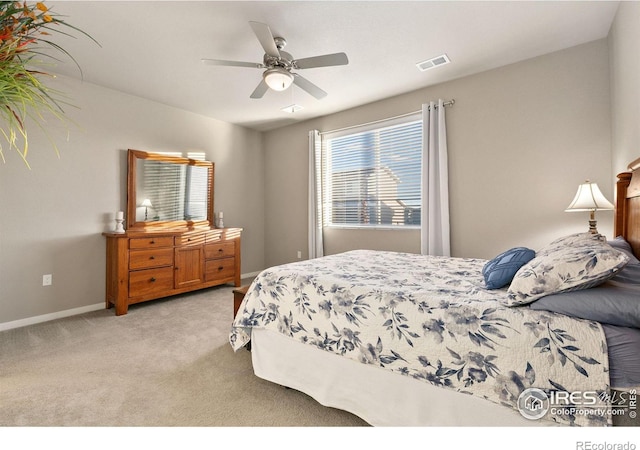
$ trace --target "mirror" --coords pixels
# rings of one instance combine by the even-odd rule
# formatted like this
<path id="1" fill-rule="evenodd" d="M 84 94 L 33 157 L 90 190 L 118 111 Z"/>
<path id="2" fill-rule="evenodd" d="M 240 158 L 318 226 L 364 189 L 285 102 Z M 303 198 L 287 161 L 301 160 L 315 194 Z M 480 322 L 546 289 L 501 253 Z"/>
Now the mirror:
<path id="1" fill-rule="evenodd" d="M 213 206 L 214 166 L 213 162 L 164 155 L 129 149 L 128 156 L 127 229 L 143 229 L 206 226 L 214 227 Z"/>

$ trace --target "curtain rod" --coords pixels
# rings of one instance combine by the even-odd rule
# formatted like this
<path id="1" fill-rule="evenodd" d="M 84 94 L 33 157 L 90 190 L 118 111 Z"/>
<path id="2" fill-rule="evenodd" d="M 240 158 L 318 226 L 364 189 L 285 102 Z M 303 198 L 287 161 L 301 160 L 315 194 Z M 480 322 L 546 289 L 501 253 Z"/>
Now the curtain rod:
<path id="1" fill-rule="evenodd" d="M 377 120 L 362 124 L 355 125 L 328 131 L 324 131 L 319 133 L 321 135 L 338 132 L 360 127 L 365 126 L 371 125 L 401 118 L 413 115 L 422 112 L 422 110 L 418 110 L 420 111 L 415 111 L 403 114 L 389 118 Z M 455 104 L 455 99 L 451 99 L 451 100 L 443 102 L 443 106 L 451 106 Z M 435 108 L 439 107 L 436 103 Z"/>

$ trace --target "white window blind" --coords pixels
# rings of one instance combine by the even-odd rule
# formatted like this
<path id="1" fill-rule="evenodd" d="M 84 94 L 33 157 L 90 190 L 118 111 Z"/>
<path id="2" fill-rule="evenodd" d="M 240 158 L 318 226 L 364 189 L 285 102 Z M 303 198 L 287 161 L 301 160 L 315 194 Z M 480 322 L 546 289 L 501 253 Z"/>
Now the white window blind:
<path id="1" fill-rule="evenodd" d="M 321 188 L 324 226 L 384 227 L 409 226 L 420 226 L 421 188 L 420 182 L 421 166 L 422 122 L 419 114 L 402 118 L 330 134 L 322 135 Z"/>
<path id="2" fill-rule="evenodd" d="M 185 213 L 184 220 L 203 220 L 207 218 L 208 194 L 208 168 L 199 166 L 187 166 L 185 193 L 184 199 L 185 203 L 184 211 Z"/>
<path id="3" fill-rule="evenodd" d="M 163 220 L 183 220 L 182 213 L 184 210 L 184 194 L 185 190 L 184 181 L 184 177 L 185 165 L 169 164 L 161 161 L 145 160 L 143 166 L 145 193 L 144 195 L 149 199 L 155 212 L 154 219 Z"/>
<path id="4" fill-rule="evenodd" d="M 152 211 L 147 220 L 173 221 L 178 220 L 203 220 L 207 218 L 208 193 L 208 170 L 204 167 L 179 164 L 168 164 L 162 161 L 144 160 L 142 171 L 144 179 L 144 186 L 143 195 L 150 200 Z M 189 152 L 186 157 L 196 160 L 205 160 L 205 154 L 201 152 Z M 183 157 L 182 153 L 168 152 L 158 152 L 162 155 Z"/>

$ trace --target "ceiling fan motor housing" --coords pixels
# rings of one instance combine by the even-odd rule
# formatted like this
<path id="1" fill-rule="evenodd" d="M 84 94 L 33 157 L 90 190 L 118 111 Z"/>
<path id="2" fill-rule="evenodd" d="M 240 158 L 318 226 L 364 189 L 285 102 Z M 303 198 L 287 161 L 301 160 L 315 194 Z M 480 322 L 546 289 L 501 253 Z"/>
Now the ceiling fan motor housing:
<path id="1" fill-rule="evenodd" d="M 292 73 L 292 70 L 309 69 L 309 68 L 335 66 L 348 64 L 348 59 L 345 53 L 329 54 L 294 60 L 292 55 L 281 50 L 288 44 L 283 37 L 274 37 L 268 25 L 250 20 L 250 24 L 264 51 L 263 64 L 215 59 L 202 59 L 205 63 L 217 66 L 247 67 L 249 68 L 266 69 L 263 74 L 263 79 L 249 97 L 256 99 L 261 98 L 269 88 L 278 91 L 286 90 L 293 83 L 317 99 L 323 98 L 328 94 L 298 73 Z"/>
<path id="2" fill-rule="evenodd" d="M 280 51 L 280 58 L 276 57 L 265 54 L 263 60 L 265 66 L 269 68 L 276 67 L 281 67 L 289 70 L 293 68 L 293 59 L 292 55 L 284 51 Z"/>

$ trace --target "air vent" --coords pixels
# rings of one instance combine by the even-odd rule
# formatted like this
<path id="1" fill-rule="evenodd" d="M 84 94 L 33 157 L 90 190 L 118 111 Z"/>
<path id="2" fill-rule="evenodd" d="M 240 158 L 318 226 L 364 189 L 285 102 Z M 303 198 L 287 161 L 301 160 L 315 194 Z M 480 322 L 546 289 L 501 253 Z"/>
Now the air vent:
<path id="1" fill-rule="evenodd" d="M 443 55 L 438 56 L 422 62 L 417 63 L 416 65 L 420 71 L 425 71 L 443 65 L 448 64 L 450 61 L 447 55 L 443 53 Z"/>
<path id="2" fill-rule="evenodd" d="M 297 104 L 293 104 L 280 109 L 285 112 L 292 113 L 296 112 L 302 109 L 303 109 L 303 107 Z"/>

